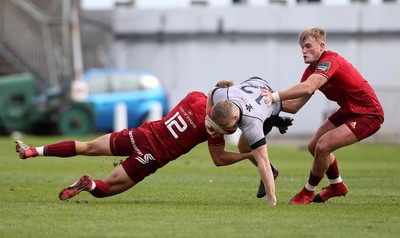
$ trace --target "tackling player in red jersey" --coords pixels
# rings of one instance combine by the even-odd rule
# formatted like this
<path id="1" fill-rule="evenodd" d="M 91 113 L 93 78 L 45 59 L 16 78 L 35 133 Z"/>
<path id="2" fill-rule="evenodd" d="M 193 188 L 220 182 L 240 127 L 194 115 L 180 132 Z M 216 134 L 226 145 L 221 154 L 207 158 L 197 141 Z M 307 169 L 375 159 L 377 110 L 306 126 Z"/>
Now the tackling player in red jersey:
<path id="1" fill-rule="evenodd" d="M 206 94 L 199 92 L 191 92 L 172 109 L 169 114 L 160 120 L 146 123 L 135 129 L 125 130 L 104 135 L 90 142 L 66 141 L 39 147 L 28 146 L 21 141 L 16 141 L 16 148 L 21 159 L 26 159 L 31 157 L 42 156 L 70 157 L 78 155 L 98 156 L 103 155 L 128 157 L 104 180 L 92 180 L 89 175 L 82 176 L 78 181 L 62 190 L 59 195 L 59 200 L 67 200 L 77 195 L 82 191 L 88 191 L 95 197 L 106 197 L 121 193 L 129 189 L 169 162 L 188 152 L 197 145 L 208 140 L 209 152 L 216 166 L 220 166 L 232 164 L 247 158 L 252 159 L 252 153 L 238 153 L 225 151 L 225 142 L 223 137 L 211 138 L 205 128 L 206 106 Z"/>
<path id="2" fill-rule="evenodd" d="M 379 130 L 384 120 L 383 109 L 374 91 L 370 85 L 354 67 L 345 59 L 335 52 L 325 50 L 326 37 L 325 30 L 318 28 L 311 28 L 299 33 L 299 41 L 302 51 L 304 62 L 309 65 L 304 72 L 300 83 L 286 90 L 272 93 L 268 91 L 264 91 L 265 101 L 268 104 L 282 101 L 283 111 L 296 113 L 310 98 L 318 88 L 329 100 L 336 101 L 340 109 L 323 122 L 308 144 L 308 150 L 314 158 L 308 181 L 302 190 L 290 200 L 289 204 L 308 204 L 312 202 L 324 202 L 333 197 L 346 195 L 348 191 L 347 187 L 343 182 L 339 172 L 339 168 L 335 156 L 331 153 L 338 149 L 360 141 L 370 136 Z M 325 173 L 331 184 L 316 195 L 314 194 L 317 186 L 323 178 Z"/>

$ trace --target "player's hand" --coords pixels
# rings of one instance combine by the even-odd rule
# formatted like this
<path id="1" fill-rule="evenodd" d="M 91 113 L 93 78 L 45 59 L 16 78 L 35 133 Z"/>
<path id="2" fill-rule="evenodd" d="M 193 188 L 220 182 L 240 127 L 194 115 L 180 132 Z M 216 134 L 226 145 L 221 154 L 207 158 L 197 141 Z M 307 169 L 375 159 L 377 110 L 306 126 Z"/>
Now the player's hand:
<path id="1" fill-rule="evenodd" d="M 268 90 L 264 89 L 264 91 L 263 89 L 261 95 L 265 97 L 264 102 L 265 104 L 270 105 L 275 102 L 273 100 L 272 93 Z"/>
<path id="2" fill-rule="evenodd" d="M 287 132 L 288 128 L 289 127 L 280 127 L 278 128 L 280 133 L 283 134 L 285 134 Z"/>
<path id="3" fill-rule="evenodd" d="M 293 118 L 289 117 L 278 117 L 278 118 L 275 123 L 275 126 L 278 127 L 279 131 L 281 134 L 285 134 L 287 131 L 289 126 L 293 125 Z"/>
<path id="4" fill-rule="evenodd" d="M 267 205 L 271 206 L 275 206 L 277 202 L 276 196 L 275 195 L 271 195 L 267 194 L 266 203 Z"/>
<path id="5" fill-rule="evenodd" d="M 222 135 L 216 132 L 208 122 L 209 121 L 205 120 L 205 124 L 206 130 L 209 135 L 214 138 L 217 137 L 221 137 Z"/>

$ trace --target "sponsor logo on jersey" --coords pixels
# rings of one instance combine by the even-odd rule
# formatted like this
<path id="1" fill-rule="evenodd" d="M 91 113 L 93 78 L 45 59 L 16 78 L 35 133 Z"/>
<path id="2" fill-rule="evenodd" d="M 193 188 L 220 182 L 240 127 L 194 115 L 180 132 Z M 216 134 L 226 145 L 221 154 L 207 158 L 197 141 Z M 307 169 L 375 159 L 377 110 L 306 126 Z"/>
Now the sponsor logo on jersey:
<path id="1" fill-rule="evenodd" d="M 325 71 L 323 72 L 328 72 L 329 68 L 330 70 L 331 63 L 329 62 L 322 62 L 318 64 L 316 70 Z"/>
<path id="2" fill-rule="evenodd" d="M 138 154 L 141 156 L 143 155 L 143 154 L 139 148 L 137 146 L 135 140 L 134 140 L 132 131 L 129 131 L 129 135 L 133 148 L 136 152 Z"/>
<path id="3" fill-rule="evenodd" d="M 155 160 L 155 158 L 150 154 L 145 154 L 143 157 L 143 158 L 139 156 L 138 156 L 134 158 L 140 162 L 140 163 L 144 164 L 148 164 L 150 161 L 151 160 Z"/>

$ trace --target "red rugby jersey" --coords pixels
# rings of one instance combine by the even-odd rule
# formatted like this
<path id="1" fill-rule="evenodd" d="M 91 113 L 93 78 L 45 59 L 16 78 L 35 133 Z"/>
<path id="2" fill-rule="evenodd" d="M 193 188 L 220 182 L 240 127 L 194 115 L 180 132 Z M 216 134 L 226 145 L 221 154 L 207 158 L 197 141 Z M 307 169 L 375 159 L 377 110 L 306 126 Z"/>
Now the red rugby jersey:
<path id="1" fill-rule="evenodd" d="M 160 120 L 143 124 L 138 129 L 144 132 L 153 148 L 160 163 L 160 167 L 184 154 L 188 152 L 197 145 L 208 140 L 208 144 L 219 145 L 223 145 L 225 142 L 223 137 L 213 138 L 208 134 L 205 127 L 206 107 L 207 96 L 204 93 L 195 91 L 190 93 L 175 106 L 168 114 Z"/>
<path id="2" fill-rule="evenodd" d="M 315 73 L 324 75 L 328 80 L 319 90 L 330 100 L 337 102 L 341 109 L 346 114 L 372 114 L 383 115 L 383 109 L 374 91 L 370 85 L 362 76 L 354 66 L 338 54 L 331 51 L 325 51 L 316 64 L 310 64 L 306 69 L 302 77 L 301 82 L 305 81 L 310 75 Z"/>

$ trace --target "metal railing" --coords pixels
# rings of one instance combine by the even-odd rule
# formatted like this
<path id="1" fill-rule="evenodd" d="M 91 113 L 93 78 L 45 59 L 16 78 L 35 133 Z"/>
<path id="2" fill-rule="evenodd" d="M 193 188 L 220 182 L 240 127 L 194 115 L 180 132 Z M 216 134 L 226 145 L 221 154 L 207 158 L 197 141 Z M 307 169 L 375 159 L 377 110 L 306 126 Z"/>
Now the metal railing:
<path id="1" fill-rule="evenodd" d="M 36 86 L 39 91 L 47 93 L 58 93 L 63 91 L 64 87 L 69 87 L 70 82 L 73 78 L 70 25 L 71 11 L 73 4 L 79 4 L 79 0 L 55 0 L 51 1 L 35 0 L 0 0 L 0 41 L 20 59 L 31 71 L 37 78 Z"/>

